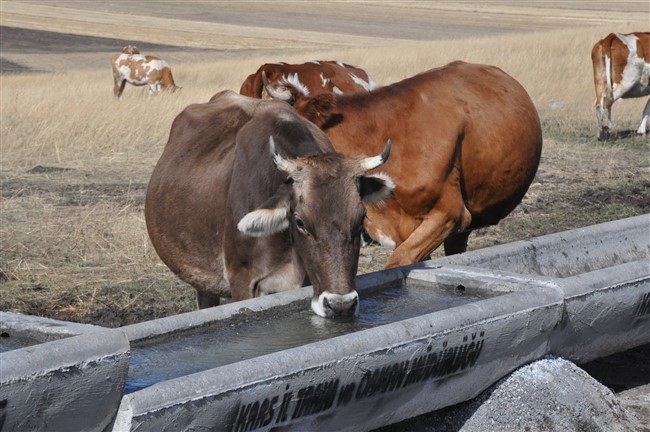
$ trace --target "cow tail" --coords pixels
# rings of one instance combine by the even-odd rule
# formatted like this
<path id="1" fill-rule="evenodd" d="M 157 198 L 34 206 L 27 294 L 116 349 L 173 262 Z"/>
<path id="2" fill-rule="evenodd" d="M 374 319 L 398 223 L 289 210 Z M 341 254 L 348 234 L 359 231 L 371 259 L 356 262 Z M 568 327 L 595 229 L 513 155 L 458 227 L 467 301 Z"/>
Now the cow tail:
<path id="1" fill-rule="evenodd" d="M 614 35 L 612 34 L 600 41 L 593 47 L 591 55 L 593 68 L 594 84 L 596 91 L 596 97 L 594 105 L 598 106 L 601 99 L 605 98 L 609 94 L 611 98 L 612 80 L 612 75 L 611 62 L 606 62 L 606 58 L 609 54 L 611 60 L 611 48 L 612 40 Z"/>
<path id="2" fill-rule="evenodd" d="M 170 66 L 165 66 L 162 71 L 163 75 L 163 78 L 161 82 L 164 86 L 163 88 L 167 89 L 172 90 L 172 91 L 176 89 L 176 85 L 174 81 Z"/>

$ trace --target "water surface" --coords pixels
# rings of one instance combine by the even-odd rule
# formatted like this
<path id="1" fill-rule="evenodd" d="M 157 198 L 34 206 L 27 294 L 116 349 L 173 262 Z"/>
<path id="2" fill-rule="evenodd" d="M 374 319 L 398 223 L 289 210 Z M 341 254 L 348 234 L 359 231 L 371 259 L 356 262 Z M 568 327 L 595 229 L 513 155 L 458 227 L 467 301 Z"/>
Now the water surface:
<path id="1" fill-rule="evenodd" d="M 379 326 L 476 301 L 496 295 L 496 293 L 434 287 L 424 287 L 410 284 L 394 286 L 362 294 L 358 317 L 346 320 L 337 320 L 318 317 L 309 309 L 307 301 L 283 307 L 249 314 L 242 318 L 223 320 L 219 326 L 188 334 L 177 335 L 150 345 L 133 348 L 129 373 L 125 391 L 129 393 L 162 381 L 271 353 Z"/>

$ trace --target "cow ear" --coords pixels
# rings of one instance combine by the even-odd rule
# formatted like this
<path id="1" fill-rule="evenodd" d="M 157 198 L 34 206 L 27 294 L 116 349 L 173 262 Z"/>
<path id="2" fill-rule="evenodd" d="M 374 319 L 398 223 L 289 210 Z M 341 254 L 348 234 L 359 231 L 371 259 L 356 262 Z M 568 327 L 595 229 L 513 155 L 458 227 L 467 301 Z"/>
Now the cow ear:
<path id="1" fill-rule="evenodd" d="M 323 126 L 329 119 L 335 108 L 336 104 L 334 95 L 328 93 L 324 93 L 310 97 L 298 99 L 294 104 L 294 107 L 298 113 L 319 127 Z"/>
<path id="2" fill-rule="evenodd" d="M 374 204 L 378 204 L 391 197 L 395 186 L 395 184 L 391 177 L 384 173 L 378 173 L 367 176 L 359 176 L 357 184 L 358 190 L 362 200 L 365 203 Z"/>
<path id="3" fill-rule="evenodd" d="M 243 83 L 240 88 L 240 94 L 245 96 L 257 98 L 261 98 L 262 90 L 262 85 L 261 81 L 256 82 L 256 78 L 257 74 L 250 74 Z"/>
<path id="4" fill-rule="evenodd" d="M 237 225 L 239 231 L 248 236 L 258 237 L 269 236 L 284 231 L 289 227 L 290 217 L 289 201 L 286 194 L 281 193 L 275 195 L 265 202 L 255 210 L 250 212 L 243 217 Z"/>

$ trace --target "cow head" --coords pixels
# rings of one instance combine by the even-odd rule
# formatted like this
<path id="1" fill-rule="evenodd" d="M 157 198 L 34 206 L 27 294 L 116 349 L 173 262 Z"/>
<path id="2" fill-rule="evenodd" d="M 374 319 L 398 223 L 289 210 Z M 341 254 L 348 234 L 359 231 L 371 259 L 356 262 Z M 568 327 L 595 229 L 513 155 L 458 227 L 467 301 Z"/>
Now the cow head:
<path id="1" fill-rule="evenodd" d="M 135 46 L 131 45 L 130 45 L 123 47 L 122 52 L 122 53 L 130 55 L 140 54 L 140 53 L 139 49 Z"/>
<path id="2" fill-rule="evenodd" d="M 262 71 L 263 90 L 269 99 L 281 100 L 290 104 L 293 105 L 298 98 L 309 95 L 309 90 L 303 85 L 300 82 L 297 74 L 289 74 L 289 76 L 281 80 L 282 84 L 275 88 L 269 81 L 265 71 Z M 263 92 L 263 99 L 265 97 Z"/>
<path id="3" fill-rule="evenodd" d="M 255 236 L 268 236 L 289 230 L 293 250 L 313 286 L 312 310 L 317 314 L 326 317 L 356 315 L 359 302 L 354 280 L 357 272 L 361 233 L 365 216 L 364 203 L 379 203 L 390 196 L 395 185 L 389 177 L 383 174 L 365 175 L 366 172 L 384 164 L 390 154 L 391 144 L 389 140 L 382 154 L 373 157 L 359 158 L 350 158 L 337 153 L 286 159 L 279 154 L 271 136 L 269 144 L 274 164 L 286 176 L 286 180 L 275 195 L 255 210 L 244 216 L 237 225 L 239 230 L 245 234 Z"/>

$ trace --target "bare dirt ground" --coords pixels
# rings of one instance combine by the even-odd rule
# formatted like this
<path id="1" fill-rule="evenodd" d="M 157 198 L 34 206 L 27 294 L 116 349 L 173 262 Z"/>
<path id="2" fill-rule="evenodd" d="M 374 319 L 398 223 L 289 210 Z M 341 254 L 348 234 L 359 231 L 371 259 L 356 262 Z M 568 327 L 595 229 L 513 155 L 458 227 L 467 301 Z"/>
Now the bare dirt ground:
<path id="1" fill-rule="evenodd" d="M 171 61 L 202 62 L 242 56 L 261 51 L 314 49 L 319 46 L 327 50 L 334 46 L 374 46 L 388 39 L 421 40 L 440 40 L 468 35 L 487 36 L 510 32 L 535 31 L 624 21 L 639 11 L 650 12 L 647 1 L 485 2 L 367 2 L 220 2 L 217 9 L 210 1 L 157 2 L 159 8 L 149 7 L 154 2 L 90 1 L 3 1 L 0 13 L 0 73 L 56 72 L 82 68 L 105 68 L 108 53 L 134 42 L 143 50 L 163 53 Z M 538 175 L 523 203 L 498 226 L 474 233 L 469 246 L 474 249 L 619 218 L 621 214 L 630 215 L 650 212 L 650 181 L 647 175 L 649 161 L 639 157 L 647 147 L 647 142 L 622 133 L 616 145 L 624 149 L 622 160 L 608 161 L 598 155 L 578 166 L 565 166 L 557 153 L 545 150 Z M 34 196 L 64 208 L 104 203 L 142 210 L 148 176 L 143 176 L 135 181 L 107 179 L 104 173 L 35 165 L 20 176 L 1 179 L 1 199 L 7 200 L 22 196 Z M 582 366 L 593 376 L 612 389 L 626 402 L 626 407 L 650 424 L 650 348 L 645 346 Z M 107 301 L 86 318 L 91 322 L 106 326 L 118 326 L 184 311 L 164 309 L 152 297 L 137 309 Z M 55 299 L 47 297 L 48 287 L 34 285 L 24 289 L 20 311 L 62 319 L 73 319 L 77 294 L 72 290 Z M 360 264 L 362 272 L 374 271 L 382 268 L 389 251 L 372 245 L 363 249 Z M 592 178 L 612 170 L 627 172 L 622 182 L 598 185 Z M 565 144 L 565 138 L 549 136 L 544 145 L 549 149 Z M 594 146 L 591 138 L 577 137 L 576 146 Z M 16 310 L 17 305 L 0 299 L 0 310 Z M 148 17 L 142 22 L 124 18 L 130 15 Z M 9 276 L 0 270 L 0 290 Z M 188 288 L 178 281 L 178 291 L 188 292 Z M 64 13 L 56 7 L 68 7 Z"/>

